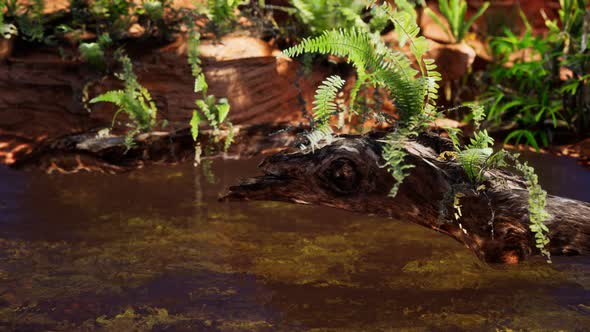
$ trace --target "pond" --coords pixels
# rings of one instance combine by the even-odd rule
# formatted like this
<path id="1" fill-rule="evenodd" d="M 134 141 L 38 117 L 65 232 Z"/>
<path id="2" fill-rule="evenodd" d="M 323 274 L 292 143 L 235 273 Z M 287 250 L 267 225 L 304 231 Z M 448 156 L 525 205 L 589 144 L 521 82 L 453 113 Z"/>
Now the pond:
<path id="1" fill-rule="evenodd" d="M 278 331 L 460 330 L 583 330 L 590 325 L 590 258 L 557 256 L 551 266 L 539 258 L 516 266 L 488 266 L 453 239 L 415 224 L 350 213 L 329 208 L 266 202 L 220 203 L 216 197 L 240 178 L 256 174 L 257 160 L 242 161 L 218 160 L 207 174 L 189 164 L 151 167 L 120 175 L 91 174 L 55 175 L 0 169 L 0 331 Z M 542 180 L 551 193 L 590 201 L 590 173 L 571 159 L 532 155 L 529 160 L 541 167 Z"/>

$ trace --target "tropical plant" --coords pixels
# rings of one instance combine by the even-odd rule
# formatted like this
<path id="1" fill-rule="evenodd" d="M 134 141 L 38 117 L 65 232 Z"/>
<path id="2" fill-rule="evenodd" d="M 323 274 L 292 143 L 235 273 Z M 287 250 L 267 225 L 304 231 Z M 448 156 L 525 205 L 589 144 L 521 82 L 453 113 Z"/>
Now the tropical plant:
<path id="1" fill-rule="evenodd" d="M 481 16 L 482 16 L 489 6 L 489 2 L 484 2 L 477 12 L 468 19 L 466 19 L 467 7 L 467 0 L 440 0 L 438 3 L 440 12 L 445 18 L 448 24 L 448 28 L 430 8 L 426 7 L 425 13 L 431 17 L 435 23 L 441 27 L 450 39 L 456 43 L 460 43 L 465 37 L 473 23 Z"/>
<path id="2" fill-rule="evenodd" d="M 197 107 L 193 112 L 190 122 L 192 138 L 196 143 L 199 135 L 199 128 L 204 118 L 209 126 L 213 129 L 213 136 L 216 141 L 220 136 L 220 129 L 227 126 L 228 132 L 224 144 L 224 150 L 228 149 L 233 139 L 233 127 L 228 118 L 230 107 L 228 100 L 225 98 L 218 99 L 214 96 L 208 94 L 208 86 L 205 75 L 202 70 L 198 47 L 200 43 L 200 35 L 195 29 L 190 30 L 188 45 L 188 62 L 195 80 L 194 92 L 201 95 L 195 101 Z M 199 143 L 196 145 L 195 164 L 199 164 L 201 151 Z"/>
<path id="3" fill-rule="evenodd" d="M 583 28 L 590 26 L 590 17 L 585 10 L 589 0 L 562 0 L 559 21 L 545 21 L 550 30 L 547 37 L 534 36 L 530 25 L 525 16 L 521 14 L 526 27 L 525 35 L 519 37 L 507 29 L 504 36 L 492 39 L 491 45 L 499 64 L 494 66 L 489 73 L 490 88 L 482 97 L 488 109 L 488 116 L 493 126 L 501 126 L 508 123 L 512 129 L 506 138 L 505 142 L 525 143 L 537 149 L 550 143 L 556 129 L 560 128 L 569 129 L 580 135 L 590 129 L 590 54 L 587 50 L 588 28 Z M 521 54 L 517 58 L 512 54 Z"/>
<path id="4" fill-rule="evenodd" d="M 137 133 L 149 131 L 156 125 L 156 118 L 158 109 L 149 92 L 146 88 L 140 85 L 134 72 L 132 63 L 128 56 L 124 55 L 119 55 L 119 59 L 122 65 L 122 72 L 116 74 L 117 78 L 124 82 L 124 89 L 120 90 L 112 90 L 104 93 L 90 100 L 90 103 L 106 102 L 115 104 L 118 108 L 113 116 L 112 125 L 113 126 L 118 115 L 122 112 L 128 115 L 132 121 L 133 129 L 126 135 L 128 144 L 133 142 L 133 138 Z"/>

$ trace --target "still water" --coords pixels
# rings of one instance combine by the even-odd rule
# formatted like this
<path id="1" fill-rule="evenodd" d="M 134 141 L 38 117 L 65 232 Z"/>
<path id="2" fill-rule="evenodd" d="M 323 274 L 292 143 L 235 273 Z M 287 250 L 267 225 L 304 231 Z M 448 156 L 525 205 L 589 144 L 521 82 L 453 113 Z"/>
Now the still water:
<path id="1" fill-rule="evenodd" d="M 581 257 L 556 258 L 552 266 L 539 259 L 516 266 L 487 266 L 454 240 L 430 230 L 401 221 L 354 214 L 329 208 L 264 202 L 248 203 L 218 203 L 217 196 L 241 177 L 257 174 L 256 160 L 246 161 L 216 161 L 211 173 L 204 175 L 201 169 L 190 165 L 156 166 L 121 175 L 88 174 L 51 175 L 0 168 L 0 331 L 464 331 L 545 330 L 590 331 L 590 259 Z M 541 166 L 542 179 L 550 193 L 590 201 L 590 171 L 577 166 L 573 159 L 529 156 L 532 163 Z"/>

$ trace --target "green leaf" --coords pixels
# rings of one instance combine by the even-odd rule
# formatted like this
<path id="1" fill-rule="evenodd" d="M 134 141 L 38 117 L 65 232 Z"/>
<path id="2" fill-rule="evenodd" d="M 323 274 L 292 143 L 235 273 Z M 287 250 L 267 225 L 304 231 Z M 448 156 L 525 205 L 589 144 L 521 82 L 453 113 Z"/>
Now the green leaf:
<path id="1" fill-rule="evenodd" d="M 463 24 L 461 31 L 461 33 L 457 42 L 460 42 L 465 36 L 472 25 L 479 17 L 483 15 L 490 5 L 490 3 L 488 2 L 484 2 L 482 6 L 480 8 L 467 22 Z"/>
<path id="2" fill-rule="evenodd" d="M 195 81 L 194 92 L 196 93 L 204 91 L 205 95 L 208 88 L 208 85 L 206 81 L 205 75 L 202 73 L 201 73 L 196 77 Z"/>
<path id="3" fill-rule="evenodd" d="M 89 103 L 108 102 L 115 104 L 120 107 L 122 104 L 125 93 L 123 90 L 113 90 L 104 93 L 90 100 Z"/>
<path id="4" fill-rule="evenodd" d="M 194 141 L 198 141 L 197 140 L 199 133 L 199 127 L 201 120 L 199 114 L 197 110 L 194 110 L 190 121 L 191 130 L 191 134 Z"/>
<path id="5" fill-rule="evenodd" d="M 217 108 L 218 116 L 218 120 L 220 124 L 224 122 L 227 117 L 230 110 L 230 105 L 227 99 L 226 98 L 222 98 L 218 100 Z"/>

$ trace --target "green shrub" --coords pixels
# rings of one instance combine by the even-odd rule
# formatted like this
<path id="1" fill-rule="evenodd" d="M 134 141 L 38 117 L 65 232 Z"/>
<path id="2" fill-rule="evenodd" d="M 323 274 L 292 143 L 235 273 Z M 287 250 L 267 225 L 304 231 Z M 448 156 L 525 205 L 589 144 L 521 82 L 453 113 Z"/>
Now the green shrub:
<path id="1" fill-rule="evenodd" d="M 521 38 L 506 30 L 505 35 L 492 40 L 491 45 L 499 64 L 493 67 L 488 75 L 490 83 L 489 91 L 482 96 L 487 106 L 489 119 L 493 126 L 511 125 L 513 129 L 506 138 L 505 142 L 526 143 L 537 149 L 541 146 L 547 146 L 551 140 L 556 129 L 561 128 L 568 129 L 579 135 L 583 135 L 590 127 L 590 54 L 587 49 L 587 32 L 583 27 L 590 25 L 590 17 L 585 10 L 589 0 L 562 0 L 559 21 L 545 21 L 550 30 L 548 36 L 544 37 L 533 36 L 531 26 L 522 14 L 527 30 Z M 571 76 L 564 80 L 559 76 L 562 69 L 570 70 Z M 510 54 L 521 53 L 519 58 L 510 59 Z"/>

